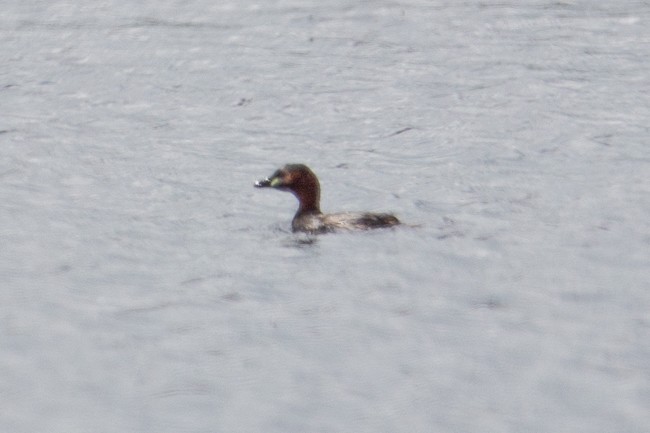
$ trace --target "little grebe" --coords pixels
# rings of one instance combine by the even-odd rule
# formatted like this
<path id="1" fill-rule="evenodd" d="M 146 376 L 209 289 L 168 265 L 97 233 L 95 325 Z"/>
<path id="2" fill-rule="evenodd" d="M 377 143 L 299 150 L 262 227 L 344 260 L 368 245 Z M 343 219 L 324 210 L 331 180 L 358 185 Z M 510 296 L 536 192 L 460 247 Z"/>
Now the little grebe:
<path id="1" fill-rule="evenodd" d="M 340 230 L 361 230 L 390 227 L 401 223 L 394 215 L 383 213 L 347 213 L 323 214 L 320 209 L 320 186 L 317 177 L 305 164 L 288 164 L 278 170 L 270 177 L 256 182 L 254 186 L 259 188 L 268 187 L 291 192 L 295 195 L 299 202 L 299 208 L 292 221 L 292 228 L 293 232 L 322 233 Z"/>

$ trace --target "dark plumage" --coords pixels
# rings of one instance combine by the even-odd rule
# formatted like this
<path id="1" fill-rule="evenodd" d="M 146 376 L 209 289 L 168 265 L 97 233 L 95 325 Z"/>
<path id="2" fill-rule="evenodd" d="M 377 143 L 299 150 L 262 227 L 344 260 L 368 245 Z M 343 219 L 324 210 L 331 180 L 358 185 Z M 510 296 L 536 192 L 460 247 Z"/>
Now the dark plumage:
<path id="1" fill-rule="evenodd" d="M 320 186 L 317 177 L 305 164 L 288 164 L 278 170 L 270 177 L 256 182 L 255 186 L 259 188 L 268 187 L 291 192 L 296 196 L 299 202 L 299 207 L 292 221 L 292 228 L 293 232 L 324 233 L 339 230 L 361 230 L 390 227 L 401 223 L 394 215 L 383 213 L 350 213 L 352 212 L 329 214 L 323 214 L 320 209 Z"/>

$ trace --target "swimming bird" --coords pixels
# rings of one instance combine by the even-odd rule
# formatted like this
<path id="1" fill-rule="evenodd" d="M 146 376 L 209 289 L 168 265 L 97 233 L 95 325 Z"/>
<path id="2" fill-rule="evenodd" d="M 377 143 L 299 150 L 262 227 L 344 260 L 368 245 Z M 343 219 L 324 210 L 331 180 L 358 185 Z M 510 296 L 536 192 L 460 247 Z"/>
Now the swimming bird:
<path id="1" fill-rule="evenodd" d="M 362 230 L 391 227 L 401 223 L 394 215 L 388 213 L 350 212 L 327 214 L 322 213 L 320 209 L 320 185 L 318 179 L 311 169 L 303 164 L 288 164 L 273 173 L 270 177 L 255 182 L 255 187 L 262 188 L 268 187 L 291 192 L 298 199 L 299 207 L 292 221 L 292 231 L 316 234 L 344 230 Z"/>

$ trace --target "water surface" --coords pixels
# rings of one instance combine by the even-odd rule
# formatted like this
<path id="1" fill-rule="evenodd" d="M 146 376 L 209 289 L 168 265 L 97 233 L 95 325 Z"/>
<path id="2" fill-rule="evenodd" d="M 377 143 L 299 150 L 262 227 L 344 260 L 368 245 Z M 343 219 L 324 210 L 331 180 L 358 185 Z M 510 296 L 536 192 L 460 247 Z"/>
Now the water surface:
<path id="1" fill-rule="evenodd" d="M 650 5 L 641 1 L 403 2 L 206 1 L 125 3 L 115 0 L 86 4 L 63 2 L 9 2 L 0 18 L 0 348 L 0 430 L 10 432 L 478 432 L 646 432 L 650 430 L 650 286 L 650 196 L 648 134 L 650 111 Z M 392 211 L 415 228 L 304 238 L 288 231 L 296 203 L 289 194 L 253 189 L 252 182 L 287 162 L 306 162 L 321 177 L 324 211 L 363 210 Z"/>

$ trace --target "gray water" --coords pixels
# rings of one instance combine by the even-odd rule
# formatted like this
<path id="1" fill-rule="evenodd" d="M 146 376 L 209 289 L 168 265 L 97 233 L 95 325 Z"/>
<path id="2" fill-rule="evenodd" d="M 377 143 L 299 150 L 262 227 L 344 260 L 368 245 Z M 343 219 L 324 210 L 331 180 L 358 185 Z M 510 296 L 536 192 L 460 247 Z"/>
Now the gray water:
<path id="1" fill-rule="evenodd" d="M 645 1 L 316 1 L 100 1 L 4 1 L 0 21 L 0 432 L 355 432 L 650 432 L 650 130 L 650 4 Z M 252 182 L 288 162 L 306 162 L 320 176 L 325 211 L 362 210 L 391 211 L 413 227 L 310 238 L 289 232 L 296 201 L 290 194 L 252 188 Z"/>

